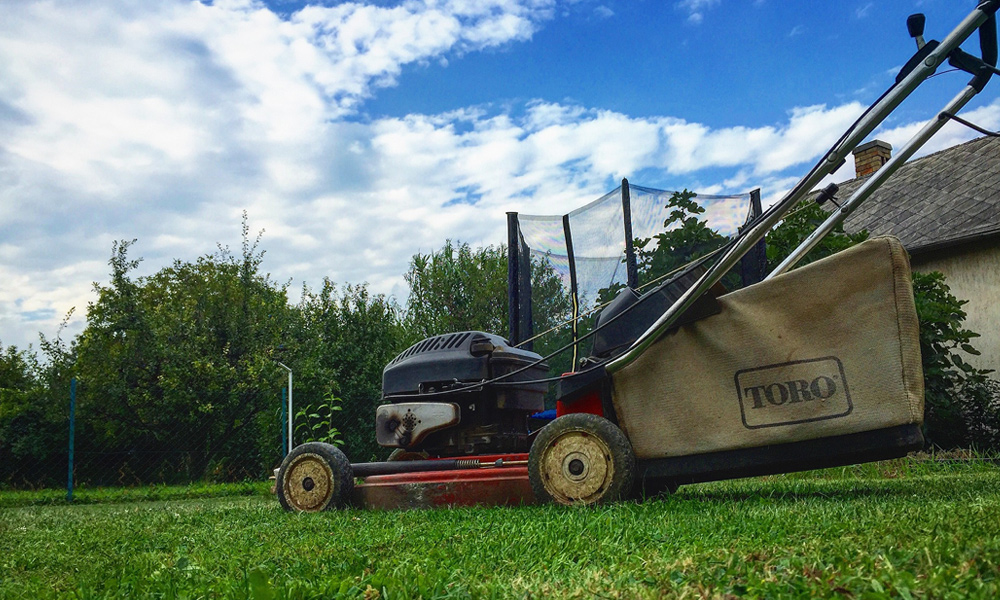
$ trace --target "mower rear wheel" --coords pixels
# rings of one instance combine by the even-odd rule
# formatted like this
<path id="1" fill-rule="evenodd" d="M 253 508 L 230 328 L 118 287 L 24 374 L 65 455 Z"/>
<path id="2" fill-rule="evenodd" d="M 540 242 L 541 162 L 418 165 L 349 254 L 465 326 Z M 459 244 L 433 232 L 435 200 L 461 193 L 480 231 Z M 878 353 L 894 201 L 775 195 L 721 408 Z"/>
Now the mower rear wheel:
<path id="1" fill-rule="evenodd" d="M 295 447 L 284 459 L 277 475 L 276 492 L 280 503 L 284 510 L 302 512 L 316 512 L 346 505 L 349 501 L 353 490 L 354 480 L 350 462 L 341 450 L 330 444 L 315 442 L 311 442 Z"/>
<path id="2" fill-rule="evenodd" d="M 530 450 L 528 467 L 529 479 L 537 500 L 542 503 L 553 502 L 566 505 L 590 505 L 614 502 L 628 497 L 632 490 L 636 469 L 636 461 L 631 445 L 621 429 L 603 417 L 586 413 L 575 413 L 558 418 L 540 431 Z"/>

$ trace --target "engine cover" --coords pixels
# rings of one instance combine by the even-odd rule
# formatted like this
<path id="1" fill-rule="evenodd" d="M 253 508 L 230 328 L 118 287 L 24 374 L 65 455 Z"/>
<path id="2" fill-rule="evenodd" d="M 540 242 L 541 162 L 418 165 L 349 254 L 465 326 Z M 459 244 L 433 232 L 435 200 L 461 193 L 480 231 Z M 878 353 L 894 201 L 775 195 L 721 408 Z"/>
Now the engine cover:
<path id="1" fill-rule="evenodd" d="M 440 390 L 442 386 L 459 382 L 474 382 L 483 381 L 529 364 L 541 358 L 538 354 L 510 346 L 508 342 L 499 336 L 477 331 L 469 331 L 442 335 L 425 339 L 402 352 L 387 365 L 383 372 L 383 396 L 387 399 L 396 394 L 414 394 Z M 534 379 L 545 376 L 548 367 L 544 363 L 510 380 Z M 525 410 L 542 410 L 542 407 L 524 406 Z"/>
<path id="2" fill-rule="evenodd" d="M 548 364 L 534 364 L 542 358 L 536 353 L 513 347 L 502 337 L 478 331 L 467 331 L 431 337 L 411 346 L 391 361 L 383 370 L 383 404 L 377 411 L 377 440 L 381 445 L 427 452 L 434 456 L 451 456 L 484 452 L 524 452 L 529 447 L 527 421 L 528 416 L 543 409 L 548 383 L 532 381 L 548 376 Z M 493 385 L 488 381 L 526 367 L 524 371 L 503 379 L 506 385 Z M 454 406 L 455 416 L 446 410 L 443 406 Z M 410 419 L 410 430 L 403 419 Z"/>

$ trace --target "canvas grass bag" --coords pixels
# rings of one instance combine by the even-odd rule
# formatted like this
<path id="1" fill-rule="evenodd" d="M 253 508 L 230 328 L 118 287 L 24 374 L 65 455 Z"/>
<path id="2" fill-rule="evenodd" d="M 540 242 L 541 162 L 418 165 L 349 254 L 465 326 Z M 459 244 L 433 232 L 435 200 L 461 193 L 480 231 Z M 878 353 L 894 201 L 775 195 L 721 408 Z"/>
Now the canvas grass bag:
<path id="1" fill-rule="evenodd" d="M 632 443 L 637 459 L 651 459 L 771 445 L 923 423 L 923 383 L 918 330 L 908 256 L 895 237 L 878 237 L 788 273 L 720 297 L 721 312 L 665 334 L 632 363 L 613 374 L 613 402 L 621 426 Z"/>

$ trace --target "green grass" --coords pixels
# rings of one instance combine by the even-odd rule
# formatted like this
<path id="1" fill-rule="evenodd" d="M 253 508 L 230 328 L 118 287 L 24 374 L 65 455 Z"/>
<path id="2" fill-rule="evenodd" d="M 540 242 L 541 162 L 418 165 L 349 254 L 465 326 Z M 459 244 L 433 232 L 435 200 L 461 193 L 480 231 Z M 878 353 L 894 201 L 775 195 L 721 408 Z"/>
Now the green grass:
<path id="1" fill-rule="evenodd" d="M 592 509 L 551 507 L 493 508 L 398 512 L 348 510 L 306 515 L 283 513 L 273 498 L 257 494 L 241 497 L 79 505 L 27 506 L 0 510 L 0 597 L 325 598 L 603 597 L 620 598 L 844 597 L 849 598 L 1000 598 L 1000 469 L 989 462 L 956 463 L 909 459 L 856 467 L 684 487 L 674 496 Z"/>
<path id="2" fill-rule="evenodd" d="M 74 489 L 73 505 L 98 503 L 154 501 L 228 497 L 232 496 L 269 495 L 270 482 L 245 482 L 243 483 L 198 483 L 186 485 L 154 485 L 139 487 L 94 488 L 84 487 Z M 0 490 L 0 508 L 67 504 L 66 489 L 45 489 L 36 491 Z"/>

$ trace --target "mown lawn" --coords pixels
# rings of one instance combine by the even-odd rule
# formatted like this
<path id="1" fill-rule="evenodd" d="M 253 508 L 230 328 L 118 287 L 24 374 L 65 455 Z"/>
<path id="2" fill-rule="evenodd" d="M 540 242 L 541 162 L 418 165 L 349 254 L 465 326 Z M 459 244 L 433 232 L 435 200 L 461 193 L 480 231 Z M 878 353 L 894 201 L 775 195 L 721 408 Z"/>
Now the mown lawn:
<path id="1" fill-rule="evenodd" d="M 675 496 L 594 509 L 543 507 L 465 509 L 401 512 L 344 511 L 305 515 L 283 513 L 273 498 L 260 494 L 225 498 L 75 505 L 19 506 L 0 509 L 0 597 L 326 598 L 507 597 L 639 598 L 822 597 L 871 598 L 1000 598 L 1000 469 L 988 462 L 950 463 L 908 459 L 867 466 L 684 487 Z"/>

